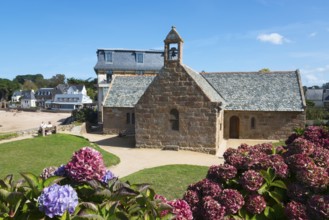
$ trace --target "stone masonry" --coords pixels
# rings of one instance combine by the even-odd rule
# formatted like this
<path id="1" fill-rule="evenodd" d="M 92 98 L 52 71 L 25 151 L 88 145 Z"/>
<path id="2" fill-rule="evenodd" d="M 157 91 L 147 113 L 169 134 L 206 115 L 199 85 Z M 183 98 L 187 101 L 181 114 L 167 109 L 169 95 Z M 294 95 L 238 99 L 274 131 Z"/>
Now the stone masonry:
<path id="1" fill-rule="evenodd" d="M 294 128 L 305 127 L 305 112 L 271 112 L 243 111 L 224 111 L 224 122 L 225 126 L 224 133 L 224 138 L 227 139 L 229 138 L 229 132 L 230 118 L 233 116 L 237 116 L 240 122 L 239 131 L 239 139 L 262 139 L 283 140 L 287 138 L 293 131 Z M 251 125 L 251 119 L 253 116 L 255 119 L 255 126 L 252 130 Z"/>
<path id="2" fill-rule="evenodd" d="M 136 119 L 136 147 L 151 148 L 164 148 L 177 147 L 183 150 L 190 150 L 215 154 L 219 139 L 219 133 L 216 124 L 221 122 L 221 117 L 214 105 L 200 89 L 196 83 L 187 73 L 179 63 L 172 63 L 171 65 L 167 65 L 159 75 L 148 88 L 135 107 Z M 170 112 L 173 108 L 179 111 L 179 131 L 172 130 L 170 122 Z"/>

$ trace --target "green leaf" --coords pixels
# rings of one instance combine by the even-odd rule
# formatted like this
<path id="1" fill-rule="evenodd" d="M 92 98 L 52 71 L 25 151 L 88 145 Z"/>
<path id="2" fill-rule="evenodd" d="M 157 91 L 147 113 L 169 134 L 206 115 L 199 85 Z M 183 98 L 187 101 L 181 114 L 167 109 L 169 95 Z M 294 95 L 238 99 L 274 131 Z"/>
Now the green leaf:
<path id="1" fill-rule="evenodd" d="M 43 182 L 43 187 L 48 187 L 54 184 L 59 182 L 64 179 L 66 178 L 64 177 L 57 176 L 53 176 L 48 178 Z"/>
<path id="2" fill-rule="evenodd" d="M 59 219 L 62 220 L 70 220 L 71 218 L 70 217 L 70 213 L 69 215 L 68 211 L 65 211 L 61 218 Z"/>
<path id="3" fill-rule="evenodd" d="M 73 220 L 105 220 L 103 217 L 95 214 L 85 214 L 87 215 L 75 216 L 71 219 Z"/>
<path id="4" fill-rule="evenodd" d="M 83 202 L 78 205 L 81 207 L 83 207 L 96 212 L 98 211 L 98 207 L 93 203 L 89 202 Z"/>
<path id="5" fill-rule="evenodd" d="M 258 190 L 257 192 L 262 195 L 266 192 L 267 192 L 267 185 L 268 187 L 267 183 L 264 183 Z"/>
<path id="6" fill-rule="evenodd" d="M 130 187 L 133 189 L 140 192 L 144 191 L 148 189 L 149 189 L 150 185 L 151 184 L 144 183 L 142 184 L 134 184 Z"/>
<path id="7" fill-rule="evenodd" d="M 272 182 L 271 185 L 271 186 L 275 186 L 283 189 L 287 189 L 287 187 L 285 183 L 282 181 L 280 180 L 276 180 Z"/>
<path id="8" fill-rule="evenodd" d="M 21 174 L 25 180 L 26 180 L 28 184 L 33 190 L 37 189 L 39 181 L 38 182 L 38 177 L 31 173 L 21 173 Z"/>
<path id="9" fill-rule="evenodd" d="M 129 217 L 123 212 L 120 211 L 116 213 L 116 217 L 121 220 L 129 220 Z"/>
<path id="10" fill-rule="evenodd" d="M 268 192 L 270 197 L 276 201 L 276 203 L 282 206 L 282 196 L 278 193 L 274 191 L 270 191 L 272 192 Z"/>
<path id="11" fill-rule="evenodd" d="M 261 176 L 265 179 L 266 183 L 269 184 L 273 181 L 271 181 L 271 176 L 270 175 L 267 171 L 263 170 L 260 171 Z"/>
<path id="12" fill-rule="evenodd" d="M 267 206 L 266 207 L 264 211 L 264 215 L 267 217 L 269 217 L 271 207 Z"/>
<path id="13" fill-rule="evenodd" d="M 7 198 L 10 193 L 9 191 L 8 193 L 8 191 L 4 189 L 0 189 L 0 201 L 2 201 L 6 202 L 7 200 Z"/>
<path id="14" fill-rule="evenodd" d="M 20 200 L 24 197 L 23 193 L 19 192 L 11 192 L 7 197 L 7 202 L 11 204 L 11 205 L 15 205 L 19 202 L 20 204 Z"/>

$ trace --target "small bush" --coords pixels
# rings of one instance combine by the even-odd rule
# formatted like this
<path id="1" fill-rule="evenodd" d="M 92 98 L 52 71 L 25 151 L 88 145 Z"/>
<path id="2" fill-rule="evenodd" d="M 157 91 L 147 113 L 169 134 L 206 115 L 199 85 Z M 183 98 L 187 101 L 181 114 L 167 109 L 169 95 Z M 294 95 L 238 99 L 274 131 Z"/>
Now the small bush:
<path id="1" fill-rule="evenodd" d="M 306 219 L 318 220 L 323 219 L 329 219 L 329 133 L 327 128 L 311 126 L 305 129 L 295 130 L 298 132 L 291 135 L 286 142 L 286 146 L 273 147 L 270 143 L 251 146 L 243 144 L 236 149 L 228 149 L 224 154 L 225 163 L 221 165 L 214 165 L 209 168 L 206 178 L 189 186 L 183 198 L 188 202 L 191 207 L 194 219 Z"/>

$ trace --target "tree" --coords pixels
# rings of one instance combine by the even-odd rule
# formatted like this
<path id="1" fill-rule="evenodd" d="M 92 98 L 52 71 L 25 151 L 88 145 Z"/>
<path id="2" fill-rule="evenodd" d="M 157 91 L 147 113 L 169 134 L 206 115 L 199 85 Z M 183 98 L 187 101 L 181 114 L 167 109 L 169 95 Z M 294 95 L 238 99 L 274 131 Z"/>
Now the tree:
<path id="1" fill-rule="evenodd" d="M 20 84 L 17 82 L 6 79 L 1 79 L 0 77 L 0 100 L 3 99 L 7 100 L 11 99 L 11 97 L 14 91 L 19 89 L 20 88 Z"/>
<path id="2" fill-rule="evenodd" d="M 329 82 L 325 83 L 322 85 L 323 90 L 324 89 L 329 89 Z"/>
<path id="3" fill-rule="evenodd" d="M 43 75 L 41 74 L 27 74 L 25 75 L 17 75 L 14 79 L 13 81 L 15 81 L 23 85 L 26 80 L 29 80 L 35 83 L 36 81 L 44 79 Z"/>
<path id="4" fill-rule="evenodd" d="M 23 87 L 22 85 L 23 90 L 32 90 L 36 91 L 38 88 L 35 83 L 30 80 L 26 80 L 23 85 Z"/>
<path id="5" fill-rule="evenodd" d="M 59 84 L 65 84 L 65 78 L 66 78 L 64 74 L 56 74 L 56 75 L 49 79 L 49 83 L 48 86 L 52 88 L 56 87 Z"/>

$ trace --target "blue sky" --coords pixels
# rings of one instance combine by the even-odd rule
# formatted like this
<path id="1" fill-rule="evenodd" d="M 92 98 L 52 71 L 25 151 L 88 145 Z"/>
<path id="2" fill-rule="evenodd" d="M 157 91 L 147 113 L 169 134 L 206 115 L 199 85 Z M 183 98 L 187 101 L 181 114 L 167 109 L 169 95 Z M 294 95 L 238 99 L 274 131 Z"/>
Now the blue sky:
<path id="1" fill-rule="evenodd" d="M 96 76 L 93 68 L 96 63 L 96 49 L 103 48 L 163 49 L 163 41 L 173 24 L 184 40 L 183 62 L 198 71 L 216 72 L 237 71 L 257 71 L 263 68 L 268 68 L 274 71 L 300 69 L 303 85 L 309 86 L 322 84 L 329 81 L 329 0 L 189 0 L 77 0 L 0 0 L 0 78 L 12 79 L 17 75 L 42 73 L 46 79 L 58 73 L 71 77 L 83 79 Z"/>

